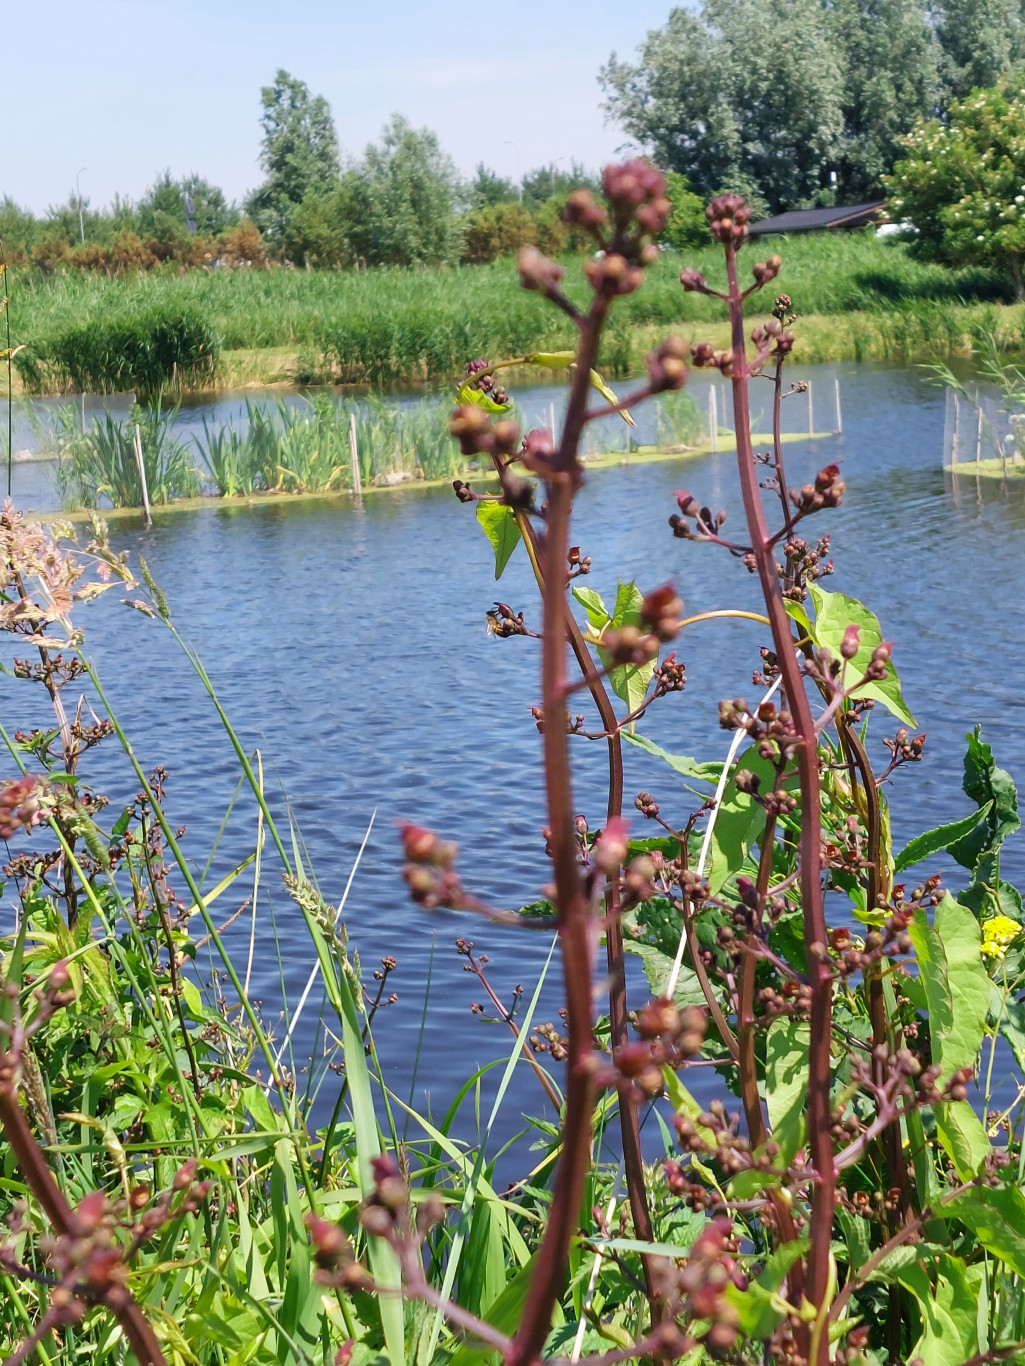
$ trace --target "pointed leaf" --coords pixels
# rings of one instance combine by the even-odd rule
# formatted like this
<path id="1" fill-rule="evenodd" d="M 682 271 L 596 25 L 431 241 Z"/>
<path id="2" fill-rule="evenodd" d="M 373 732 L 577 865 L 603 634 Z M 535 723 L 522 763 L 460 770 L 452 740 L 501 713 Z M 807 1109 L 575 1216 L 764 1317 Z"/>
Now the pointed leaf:
<path id="1" fill-rule="evenodd" d="M 841 658 L 840 648 L 848 626 L 855 625 L 860 628 L 859 648 L 855 656 L 848 661 L 846 675 L 848 685 L 864 675 L 874 650 L 883 640 L 882 630 L 876 616 L 859 601 L 843 593 L 826 591 L 814 583 L 808 586 L 815 608 L 814 639 L 817 644 L 828 648 L 837 659 Z M 856 689 L 852 696 L 869 698 L 881 702 L 898 720 L 911 727 L 917 724 L 903 699 L 898 675 L 891 659 L 887 664 L 887 676 L 879 682 L 871 681 Z"/>
<path id="2" fill-rule="evenodd" d="M 993 805 L 992 801 L 961 820 L 935 828 L 911 840 L 897 856 L 895 862 L 895 871 L 899 872 L 951 847 L 959 841 L 972 834 L 977 826 L 988 817 Z"/>
<path id="3" fill-rule="evenodd" d="M 513 406 L 511 402 L 504 404 L 499 404 L 481 389 L 474 387 L 470 381 L 461 385 L 457 392 L 456 400 L 459 405 L 472 405 L 477 406 L 494 415 L 504 414 L 510 411 Z"/>
<path id="4" fill-rule="evenodd" d="M 590 383 L 606 400 L 611 406 L 619 402 L 617 396 L 598 373 L 593 368 L 590 372 Z M 636 425 L 632 415 L 628 412 L 622 412 L 620 415 L 627 424 L 632 427 Z"/>
<path id="5" fill-rule="evenodd" d="M 500 578 L 511 556 L 522 538 L 514 511 L 506 505 L 491 501 L 482 501 L 477 503 L 476 517 L 494 549 L 496 563 L 495 580 Z"/>

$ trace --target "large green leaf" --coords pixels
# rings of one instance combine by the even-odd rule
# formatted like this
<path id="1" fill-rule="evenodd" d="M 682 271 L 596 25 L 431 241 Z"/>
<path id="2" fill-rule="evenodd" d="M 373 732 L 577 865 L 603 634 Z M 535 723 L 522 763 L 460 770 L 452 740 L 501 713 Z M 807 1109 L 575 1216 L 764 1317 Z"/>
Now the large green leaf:
<path id="1" fill-rule="evenodd" d="M 941 1065 L 943 1081 L 959 1068 L 976 1066 L 985 1032 L 991 985 L 981 958 L 981 932 L 978 922 L 969 910 L 947 894 L 936 910 L 931 927 L 925 909 L 919 909 L 912 920 L 910 931 L 918 956 L 920 974 L 929 1010 L 933 1062 Z"/>
<path id="2" fill-rule="evenodd" d="M 701 762 L 687 756 L 671 754 L 644 736 L 636 733 L 624 733 L 624 739 L 662 761 L 675 771 L 685 777 L 707 782 L 716 782 L 721 774 L 722 764 L 718 762 Z"/>
<path id="3" fill-rule="evenodd" d="M 929 1013 L 932 1061 L 941 1066 L 941 1084 L 960 1068 L 976 1066 L 985 1032 L 991 985 L 981 958 L 981 930 L 973 913 L 948 894 L 937 908 L 932 926 L 924 909 L 916 911 L 909 930 L 918 956 L 919 971 Z M 975 1175 L 991 1149 L 981 1121 L 966 1101 L 937 1107 L 937 1134 L 963 1180 Z"/>
<path id="4" fill-rule="evenodd" d="M 977 1297 L 973 1297 L 967 1282 L 964 1263 L 956 1258 L 944 1256 L 937 1259 L 937 1281 L 935 1289 L 924 1265 L 909 1262 L 900 1269 L 897 1278 L 915 1297 L 921 1314 L 922 1333 L 910 1355 L 919 1357 L 931 1366 L 957 1366 L 976 1355 L 978 1350 Z"/>
<path id="5" fill-rule="evenodd" d="M 841 658 L 840 649 L 847 628 L 852 625 L 860 628 L 859 649 L 847 665 L 846 680 L 852 682 L 863 676 L 874 650 L 883 640 L 882 630 L 876 616 L 858 600 L 838 592 L 828 592 L 813 582 L 808 588 L 816 610 L 812 636 L 816 644 L 828 648 L 837 659 Z M 917 724 L 903 699 L 898 675 L 891 659 L 887 664 L 887 675 L 882 681 L 866 683 L 852 695 L 880 701 L 900 722 L 912 727 Z"/>
<path id="6" fill-rule="evenodd" d="M 945 1217 L 957 1218 L 971 1229 L 982 1245 L 995 1257 L 1019 1276 L 1025 1277 L 1025 1193 L 1013 1186 L 994 1188 L 978 1186 L 944 1203 L 943 1212 Z"/>
<path id="7" fill-rule="evenodd" d="M 726 786 L 716 812 L 708 867 L 704 870 L 713 894 L 718 893 L 730 878 L 742 869 L 748 858 L 752 845 L 760 838 L 765 827 L 765 812 L 753 793 L 740 791 L 736 782 L 736 772 L 746 771 L 760 779 L 762 792 L 771 791 L 775 783 L 775 765 L 757 755 L 756 747 L 752 746 L 738 756 L 735 769 Z M 782 784 L 788 790 L 796 787 L 796 779 L 791 778 Z"/>
<path id="8" fill-rule="evenodd" d="M 781 1158 L 784 1164 L 789 1163 L 801 1145 L 806 1098 L 810 1028 L 808 1024 L 782 1019 L 773 1022 L 766 1031 L 765 1096 L 772 1136 L 781 1148 Z"/>
<path id="9" fill-rule="evenodd" d="M 912 839 L 896 857 L 894 871 L 899 872 L 951 847 L 959 841 L 972 834 L 980 823 L 987 819 L 992 807 L 992 801 L 959 821 L 935 828 Z"/>
<path id="10" fill-rule="evenodd" d="M 666 995 L 674 963 L 673 958 L 668 956 L 658 946 L 627 938 L 624 942 L 624 950 L 641 958 L 649 988 L 654 996 L 661 997 Z M 705 1006 L 705 1000 L 698 977 L 693 970 L 683 964 L 680 969 L 673 998 L 679 1006 Z"/>
<path id="11" fill-rule="evenodd" d="M 506 505 L 492 501 L 479 501 L 477 505 L 476 515 L 477 520 L 493 547 L 496 561 L 495 580 L 500 578 L 512 554 L 521 540 L 521 535 L 514 511 Z"/>
<path id="12" fill-rule="evenodd" d="M 964 760 L 963 791 L 981 808 L 986 810 L 985 823 L 975 828 L 949 847 L 950 855 L 964 867 L 975 870 L 983 855 L 996 853 L 1005 839 L 1020 827 L 1016 788 L 1009 774 L 995 764 L 990 745 L 980 740 L 981 728 L 977 727 L 966 736 L 968 747 Z"/>
<path id="13" fill-rule="evenodd" d="M 608 626 L 615 630 L 625 625 L 639 626 L 641 621 L 642 594 L 634 582 L 619 582 L 615 606 L 610 615 L 601 596 L 594 589 L 574 587 L 573 594 L 585 609 L 602 665 L 609 667 L 609 655 L 596 640 Z M 644 699 L 654 668 L 654 660 L 641 665 L 623 665 L 613 668 L 608 675 L 610 687 L 615 694 L 626 703 L 629 711 L 635 710 Z"/>

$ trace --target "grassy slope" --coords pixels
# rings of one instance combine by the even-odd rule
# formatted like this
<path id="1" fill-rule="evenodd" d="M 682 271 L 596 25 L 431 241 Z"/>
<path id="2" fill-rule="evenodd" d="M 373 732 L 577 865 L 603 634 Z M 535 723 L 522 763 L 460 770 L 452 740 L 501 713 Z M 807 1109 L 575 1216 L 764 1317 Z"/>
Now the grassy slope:
<path id="1" fill-rule="evenodd" d="M 48 278 L 28 273 L 12 281 L 11 317 L 16 341 L 28 341 L 79 325 L 102 312 L 128 314 L 157 307 L 189 306 L 208 319 L 221 335 L 226 354 L 222 383 L 256 383 L 300 377 L 383 383 L 451 378 L 472 355 L 495 357 L 536 349 L 554 349 L 571 343 L 571 326 L 537 296 L 520 290 L 513 261 L 478 267 L 338 273 L 285 271 L 152 274 L 119 281 L 85 273 Z M 982 270 L 954 271 L 912 260 L 903 245 L 861 235 L 801 237 L 771 244 L 785 257 L 780 283 L 805 321 L 804 359 L 943 353 L 961 349 L 979 316 L 996 321 L 1012 347 L 1021 347 L 1021 311 L 993 308 L 1007 298 L 1001 277 Z M 612 374 L 635 368 L 651 338 L 669 328 L 720 340 L 722 309 L 716 300 L 683 292 L 677 280 L 681 257 L 669 252 L 650 273 L 644 289 L 622 302 L 606 340 L 603 362 Z M 711 247 L 686 256 L 715 282 L 722 270 L 717 251 Z M 571 261 L 567 277 L 571 294 L 586 297 L 578 261 Z"/>

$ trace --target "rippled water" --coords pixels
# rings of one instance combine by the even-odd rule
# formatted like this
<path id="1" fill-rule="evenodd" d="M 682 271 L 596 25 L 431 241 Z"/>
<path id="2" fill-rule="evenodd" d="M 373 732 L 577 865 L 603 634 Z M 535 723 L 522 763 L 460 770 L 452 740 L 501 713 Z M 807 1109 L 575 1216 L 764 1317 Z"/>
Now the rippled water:
<path id="1" fill-rule="evenodd" d="M 457 935 L 469 935 L 489 956 L 497 990 L 534 986 L 548 950 L 547 935 L 411 907 L 398 874 L 397 820 L 414 819 L 460 841 L 464 880 L 494 904 L 513 906 L 534 899 L 547 874 L 538 832 L 544 819 L 537 734 L 528 710 L 538 699 L 538 642 L 488 638 L 483 617 L 496 595 L 491 550 L 472 517 L 448 492 L 409 487 L 366 499 L 363 506 L 286 501 L 248 510 L 217 508 L 173 516 L 150 531 L 114 528 L 115 544 L 144 555 L 248 746 L 260 749 L 275 807 L 292 806 L 324 895 L 339 899 L 372 814 L 377 817 L 345 909 L 350 933 L 368 971 L 384 953 L 397 956 L 396 1003 L 379 1018 L 378 1045 L 394 1090 L 440 1112 L 473 1066 L 508 1051 L 509 1033 L 469 1012 L 482 993 L 452 948 Z M 927 763 L 897 772 L 891 788 L 896 842 L 968 811 L 959 783 L 964 733 L 977 722 L 1017 781 L 1025 779 L 1021 679 L 1025 662 L 1025 489 L 943 475 L 943 396 L 914 369 L 839 366 L 808 370 L 832 423 L 832 378 L 841 381 L 844 436 L 786 448 L 790 480 L 797 484 L 830 459 L 842 463 L 848 498 L 814 529 L 832 532 L 837 575 L 825 584 L 865 599 L 892 639 L 907 701 L 929 735 Z M 89 644 L 116 707 L 144 762 L 168 767 L 171 818 L 190 827 L 187 841 L 200 867 L 235 788 L 238 769 L 214 714 L 170 637 L 160 625 L 105 600 L 88 613 Z M 690 613 L 726 606 L 757 606 L 756 582 L 722 551 L 673 540 L 666 522 L 681 483 L 741 522 L 732 453 L 593 472 L 580 496 L 574 538 L 595 561 L 590 584 L 611 597 L 619 577 L 650 587 L 673 577 Z M 683 639 L 689 688 L 654 707 L 645 731 L 672 751 L 716 758 L 727 748 L 716 721 L 719 697 L 748 694 L 764 631 L 747 622 L 697 625 Z M 303 929 L 274 874 L 260 899 L 255 975 L 270 1020 L 301 991 L 313 960 Z M 689 800 L 672 775 L 636 750 L 627 749 L 627 802 L 641 787 L 656 791 L 670 820 L 685 820 Z M 594 827 L 603 821 L 603 746 L 581 742 L 576 750 L 579 806 Z M 500 595 L 537 622 L 536 591 L 521 548 L 503 578 Z M 242 799 L 215 862 L 223 870 L 252 845 L 253 803 Z M 17 468 L 16 492 L 30 502 L 39 489 L 40 467 Z M 9 721 L 24 725 L 27 691 L 7 683 Z M 537 1108 L 536 1084 L 524 1068 L 512 1107 Z M 528 417 L 562 397 L 555 389 L 528 395 Z M 875 758 L 893 725 L 879 711 L 873 721 Z M 1021 848 L 1012 845 L 1004 861 L 1008 876 L 1025 876 Z M 540 1018 L 551 1018 L 559 1000 L 554 979 L 545 992 Z M 127 796 L 135 786 L 112 772 L 101 775 Z M 230 931 L 244 958 L 245 916 Z M 220 902 L 225 918 L 247 892 Z"/>

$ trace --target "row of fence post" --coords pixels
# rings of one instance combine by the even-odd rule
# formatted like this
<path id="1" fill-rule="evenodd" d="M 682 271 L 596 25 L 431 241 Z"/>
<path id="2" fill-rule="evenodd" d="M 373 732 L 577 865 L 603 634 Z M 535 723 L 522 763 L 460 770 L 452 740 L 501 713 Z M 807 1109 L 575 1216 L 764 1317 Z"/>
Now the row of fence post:
<path id="1" fill-rule="evenodd" d="M 711 452 L 719 452 L 719 418 L 718 387 L 713 383 L 708 390 L 708 424 Z M 808 436 L 813 438 L 816 434 L 814 420 L 813 382 L 808 380 L 806 388 L 808 406 L 807 410 Z M 843 432 L 843 427 L 839 381 L 834 377 L 835 416 L 836 424 L 833 435 L 840 436 Z M 726 417 L 726 405 L 724 397 L 722 417 Z"/>

